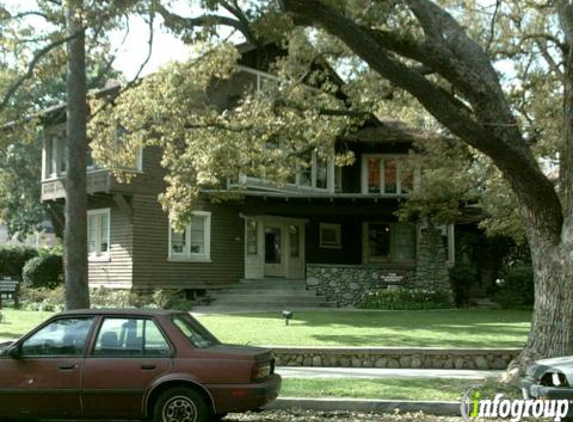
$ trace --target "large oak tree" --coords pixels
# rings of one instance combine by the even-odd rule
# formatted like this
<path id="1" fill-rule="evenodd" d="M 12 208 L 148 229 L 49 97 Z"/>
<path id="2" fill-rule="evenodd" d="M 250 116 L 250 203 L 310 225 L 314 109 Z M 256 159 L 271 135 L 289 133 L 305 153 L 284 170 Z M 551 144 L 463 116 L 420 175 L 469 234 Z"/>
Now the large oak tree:
<path id="1" fill-rule="evenodd" d="M 199 98 L 186 75 L 202 78 L 195 70 L 201 65 L 173 67 L 149 80 L 147 86 L 117 108 L 115 117 L 127 125 L 134 143 L 143 142 L 151 134 L 166 151 L 163 163 L 168 170 L 168 190 L 163 197 L 165 205 L 175 217 L 188 217 L 189 199 L 197 193 L 197 185 L 221 182 L 239 171 L 270 175 L 283 182 L 288 176 L 277 163 L 306 150 L 296 140 L 304 140 L 312 148 L 320 148 L 315 138 L 333 138 L 344 130 L 335 116 L 355 117 L 361 113 L 343 113 L 344 105 L 368 114 L 380 111 L 366 97 L 384 97 L 391 89 L 400 89 L 415 98 L 444 129 L 487 157 L 503 175 L 515 198 L 531 252 L 535 275 L 535 311 L 528 341 L 517 363 L 524 364 L 533 358 L 566 355 L 573 353 L 573 302 L 570 297 L 573 286 L 573 3 L 569 0 L 551 0 L 541 5 L 536 2 L 511 1 L 503 22 L 503 3 L 498 1 L 488 19 L 472 19 L 470 8 L 479 6 L 481 2 L 463 2 L 420 0 L 397 0 L 382 2 L 370 0 L 340 1 L 336 0 L 224 1 L 198 1 L 208 12 L 194 17 L 180 16 L 158 4 L 155 9 L 163 16 L 166 25 L 188 41 L 211 39 L 224 27 L 241 34 L 249 42 L 262 45 L 268 40 L 289 42 L 289 57 L 277 65 L 280 75 L 295 82 L 281 92 L 284 100 L 262 102 L 253 94 L 235 110 L 216 115 L 214 110 L 188 113 L 193 98 Z M 523 70 L 538 67 L 539 60 L 545 60 L 547 71 L 557 75 L 551 97 L 563 102 L 553 121 L 540 121 L 530 108 L 532 95 L 524 94 L 517 102 L 494 66 L 495 54 L 506 54 L 507 59 L 530 54 L 529 41 L 541 55 L 514 72 L 524 77 L 520 84 L 527 88 L 533 75 Z M 358 70 L 368 77 L 347 90 L 356 94 L 353 104 L 338 96 L 339 103 L 299 93 L 298 100 L 293 97 L 298 81 L 312 82 L 314 64 L 331 56 L 346 59 L 331 66 L 342 71 Z M 558 186 L 545 175 L 537 159 L 533 140 L 545 126 L 552 126 L 559 137 L 560 181 Z M 207 55 L 212 75 L 225 78 L 224 57 L 237 60 L 233 54 Z M 337 90 L 331 85 L 350 84 L 348 78 L 317 79 L 313 83 L 332 93 Z M 280 138 L 290 153 L 263 147 Z M 289 72 L 297 61 L 306 63 L 308 72 Z M 308 44 L 294 42 L 302 33 Z M 496 31 L 505 33 L 505 40 L 496 38 Z M 531 28 L 531 21 L 540 22 L 538 30 Z M 132 119 L 130 113 L 145 117 Z"/>

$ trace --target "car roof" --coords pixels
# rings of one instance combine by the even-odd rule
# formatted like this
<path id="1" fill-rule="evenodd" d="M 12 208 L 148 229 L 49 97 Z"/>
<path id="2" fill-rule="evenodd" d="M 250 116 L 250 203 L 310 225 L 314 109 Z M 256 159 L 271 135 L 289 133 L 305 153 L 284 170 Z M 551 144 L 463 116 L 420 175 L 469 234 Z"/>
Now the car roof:
<path id="1" fill-rule="evenodd" d="M 104 309 L 81 309 L 65 311 L 56 314 L 57 317 L 65 316 L 84 315 L 109 315 L 132 316 L 160 316 L 177 314 L 184 313 L 180 311 L 157 309 L 148 309 L 126 308 L 106 308 Z"/>

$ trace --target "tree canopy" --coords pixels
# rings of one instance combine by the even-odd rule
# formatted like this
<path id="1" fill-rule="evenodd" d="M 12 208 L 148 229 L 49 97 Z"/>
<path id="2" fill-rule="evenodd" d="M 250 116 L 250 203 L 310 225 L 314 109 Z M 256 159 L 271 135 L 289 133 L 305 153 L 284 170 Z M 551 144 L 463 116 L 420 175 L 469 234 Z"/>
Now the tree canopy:
<path id="1" fill-rule="evenodd" d="M 521 226 L 530 246 L 535 270 L 536 300 L 532 331 L 520 362 L 536 357 L 562 355 L 573 353 L 573 303 L 568 298 L 573 285 L 573 29 L 573 5 L 570 0 L 520 1 L 395 0 L 382 2 L 367 0 L 200 0 L 187 2 L 192 16 L 178 16 L 167 2 L 151 0 L 143 2 L 85 2 L 82 23 L 89 33 L 104 32 L 126 12 L 146 13 L 150 22 L 160 16 L 165 26 L 187 42 L 196 45 L 199 58 L 191 63 L 174 64 L 114 99 L 115 107 L 107 109 L 92 103 L 92 110 L 98 110 L 90 124 L 97 157 L 121 175 L 122 160 L 129 161 L 141 145 L 158 145 L 163 148 L 168 187 L 161 200 L 177 221 L 186 220 L 200 187 L 216 188 L 242 174 L 262 175 L 284 183 L 294 168 L 308 166 L 308 152 L 324 157 L 332 154 L 333 141 L 353 127 L 414 101 L 426 111 L 414 114 L 416 121 L 439 129 L 450 144 L 424 147 L 435 162 L 449 155 L 456 159 L 455 168 L 438 171 L 428 165 L 427 178 L 435 197 L 412 197 L 411 209 L 426 210 L 425 205 L 436 198 L 444 203 L 432 213 L 437 218 L 449 218 L 443 211 L 458 201 L 483 196 L 493 213 L 509 217 L 504 227 L 493 217 L 490 222 L 494 229 L 519 231 Z M 259 47 L 274 42 L 287 51 L 269 70 L 279 78 L 261 90 L 248 91 L 234 106 L 218 107 L 207 101 L 213 78 L 223 82 L 236 72 L 237 51 L 228 43 L 241 39 Z M 340 165 L 353 158 L 347 154 L 337 154 Z M 41 2 L 48 12 L 54 7 L 52 1 Z M 445 184 L 449 170 L 455 189 Z M 558 177 L 547 177 L 553 169 L 559 169 Z M 522 224 L 514 224 L 516 211 Z M 14 99 L 9 88 L 5 98 Z M 57 37 L 51 44 L 65 41 Z M 405 101 L 396 105 L 396 97 Z"/>
<path id="2" fill-rule="evenodd" d="M 551 356 L 573 352 L 573 337 L 568 334 L 573 323 L 573 308 L 565 293 L 572 278 L 573 216 L 573 153 L 573 6 L 570 0 L 556 0 L 541 4 L 535 1 L 485 2 L 398 0 L 386 2 L 323 0 L 239 1 L 191 1 L 205 12 L 196 16 L 178 16 L 166 6 L 157 4 L 155 10 L 163 17 L 165 25 L 188 42 L 211 45 L 206 58 L 188 68 L 177 66 L 144 83 L 137 97 L 125 98 L 137 125 L 128 127 L 126 140 L 159 143 L 165 148 L 163 163 L 168 170 L 168 189 L 162 200 L 175 217 L 188 217 L 189 204 L 201 184 L 216 186 L 230 175 L 273 172 L 278 181 L 289 177 L 282 171 L 305 162 L 290 163 L 289 156 L 303 157 L 304 147 L 288 142 L 300 137 L 320 154 L 353 123 L 349 117 L 378 115 L 388 109 L 388 101 L 395 93 L 424 107 L 421 119 L 440 129 L 446 136 L 464 142 L 449 150 L 426 147 L 440 156 L 457 155 L 456 169 L 448 169 L 458 189 L 446 189 L 444 174 L 427 172 L 439 200 L 440 194 L 446 205 L 467 195 L 489 193 L 491 211 L 508 216 L 506 227 L 501 227 L 496 219 L 489 221 L 494 229 L 524 231 L 531 248 L 536 284 L 536 305 L 532 332 L 520 362 L 539 356 Z M 256 46 L 278 41 L 289 53 L 275 63 L 274 73 L 280 77 L 272 96 L 248 94 L 236 107 L 220 110 L 218 116 L 207 106 L 189 116 L 165 108 L 171 106 L 194 111 L 196 95 L 180 96 L 178 88 L 199 93 L 206 90 L 194 81 L 193 67 L 224 79 L 235 56 L 224 42 L 235 32 Z M 129 122 L 118 107 L 105 121 L 126 126 Z M 274 134 L 285 133 L 286 148 L 273 148 Z M 553 166 L 560 169 L 557 181 L 547 176 Z M 436 197 L 412 198 L 423 206 Z M 336 78 L 328 78 L 320 68 L 337 72 Z M 223 45 L 222 55 L 227 61 L 218 59 L 216 45 Z M 513 224 L 516 209 L 522 224 Z M 314 90 L 312 95 L 303 85 L 310 85 Z"/>

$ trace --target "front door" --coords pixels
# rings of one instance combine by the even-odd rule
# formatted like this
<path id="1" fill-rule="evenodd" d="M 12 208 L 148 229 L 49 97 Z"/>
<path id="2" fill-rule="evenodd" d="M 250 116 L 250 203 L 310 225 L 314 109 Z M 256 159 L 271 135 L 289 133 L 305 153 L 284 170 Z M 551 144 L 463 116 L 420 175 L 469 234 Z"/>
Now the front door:
<path id="1" fill-rule="evenodd" d="M 0 360 L 0 420 L 8 417 L 53 418 L 69 418 L 81 416 L 80 379 L 84 363 L 84 348 L 94 318 L 74 317 L 72 318 L 61 318 L 49 323 L 16 345 L 18 356 L 12 357 L 4 354 Z"/>
<path id="2" fill-rule="evenodd" d="M 286 266 L 285 245 L 284 226 L 276 224 L 278 225 L 265 225 L 264 232 L 264 258 L 265 262 L 264 275 L 268 277 L 286 277 Z"/>

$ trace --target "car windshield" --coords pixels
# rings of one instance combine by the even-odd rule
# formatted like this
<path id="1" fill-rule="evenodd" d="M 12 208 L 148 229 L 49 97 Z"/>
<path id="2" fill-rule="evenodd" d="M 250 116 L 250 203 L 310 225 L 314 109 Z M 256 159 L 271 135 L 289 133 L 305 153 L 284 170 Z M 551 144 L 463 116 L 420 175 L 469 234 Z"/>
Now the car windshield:
<path id="1" fill-rule="evenodd" d="M 185 314 L 178 314 L 173 316 L 173 323 L 176 325 L 195 347 L 200 348 L 206 348 L 220 343 L 210 332 L 197 321 L 189 315 Z"/>

